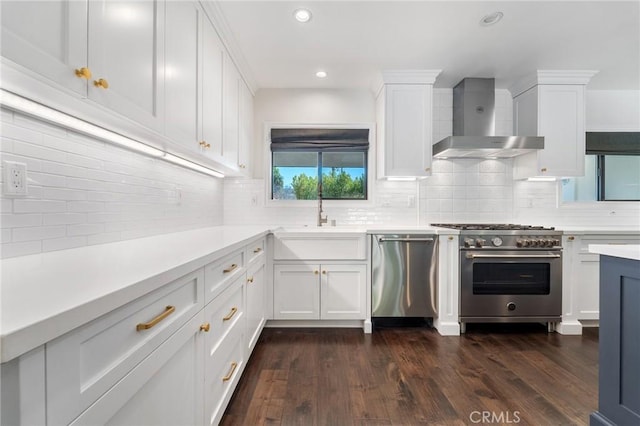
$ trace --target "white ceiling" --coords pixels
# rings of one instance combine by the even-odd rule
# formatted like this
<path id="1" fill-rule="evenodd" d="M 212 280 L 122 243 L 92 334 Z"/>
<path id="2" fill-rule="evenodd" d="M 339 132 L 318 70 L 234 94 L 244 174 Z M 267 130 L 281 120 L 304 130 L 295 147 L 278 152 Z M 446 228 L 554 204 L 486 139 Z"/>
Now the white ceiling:
<path id="1" fill-rule="evenodd" d="M 496 88 L 509 88 L 515 81 L 540 69 L 599 70 L 587 88 L 615 90 L 640 89 L 640 1 L 448 1 L 254 1 L 222 0 L 218 4 L 234 43 L 241 53 L 257 88 L 371 88 L 379 70 L 422 69 L 442 69 L 435 87 L 452 87 L 464 77 L 496 77 Z M 494 26 L 484 27 L 479 24 L 481 17 L 495 11 L 504 12 L 504 19 Z M 293 19 L 293 10 L 304 6 L 312 11 L 313 17 L 309 23 L 301 24 Z M 313 75 L 319 69 L 327 70 L 329 76 L 322 81 Z"/>

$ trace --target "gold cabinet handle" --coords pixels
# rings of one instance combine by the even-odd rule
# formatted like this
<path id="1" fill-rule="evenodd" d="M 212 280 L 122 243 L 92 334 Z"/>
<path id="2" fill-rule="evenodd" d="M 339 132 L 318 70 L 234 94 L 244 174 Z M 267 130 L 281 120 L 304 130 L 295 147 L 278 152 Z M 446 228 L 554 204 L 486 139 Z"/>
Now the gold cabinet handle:
<path id="1" fill-rule="evenodd" d="M 208 323 L 209 322 L 205 323 L 200 326 L 200 330 L 205 332 L 209 332 L 210 328 L 210 324 Z"/>
<path id="2" fill-rule="evenodd" d="M 136 329 L 138 331 L 150 329 L 166 318 L 175 311 L 175 307 L 170 305 L 165 307 L 165 311 L 159 315 L 149 322 L 145 323 L 141 323 L 137 324 Z"/>
<path id="3" fill-rule="evenodd" d="M 199 141 L 198 143 L 201 147 L 205 147 L 206 143 L 205 141 Z"/>
<path id="4" fill-rule="evenodd" d="M 262 248 L 257 248 L 253 250 L 253 252 L 254 254 L 259 253 L 262 251 Z"/>
<path id="5" fill-rule="evenodd" d="M 429 168 L 425 168 L 425 172 L 427 172 L 431 171 L 431 170 L 430 166 Z"/>
<path id="6" fill-rule="evenodd" d="M 94 81 L 94 86 L 104 89 L 108 89 L 109 87 L 108 81 L 102 78 L 101 78 L 99 79 Z"/>
<path id="7" fill-rule="evenodd" d="M 92 77 L 91 71 L 86 67 L 82 67 L 78 69 L 75 69 L 75 75 L 80 78 L 89 79 Z"/>
<path id="8" fill-rule="evenodd" d="M 243 169 L 246 168 L 246 165 L 242 164 L 239 164 L 239 167 Z"/>
<path id="9" fill-rule="evenodd" d="M 228 268 L 223 270 L 223 273 L 229 273 L 236 269 L 238 266 L 237 264 L 233 264 Z"/>
<path id="10" fill-rule="evenodd" d="M 254 277 L 251 277 L 247 279 L 248 284 L 249 283 L 253 283 L 254 281 Z"/>
<path id="11" fill-rule="evenodd" d="M 449 236 L 448 239 L 450 241 L 451 241 L 455 238 L 453 236 Z"/>
<path id="12" fill-rule="evenodd" d="M 547 172 L 547 168 L 541 168 L 541 172 Z"/>
<path id="13" fill-rule="evenodd" d="M 230 370 L 227 375 L 222 378 L 222 381 L 225 382 L 230 380 L 234 373 L 238 365 L 236 362 L 233 362 L 232 361 Z"/>
<path id="14" fill-rule="evenodd" d="M 575 237 L 574 236 L 571 236 L 567 237 L 568 241 L 574 241 Z"/>
<path id="15" fill-rule="evenodd" d="M 223 316 L 223 321 L 227 321 L 231 319 L 236 313 L 238 309 L 236 307 L 232 307 L 228 315 L 224 317 Z"/>

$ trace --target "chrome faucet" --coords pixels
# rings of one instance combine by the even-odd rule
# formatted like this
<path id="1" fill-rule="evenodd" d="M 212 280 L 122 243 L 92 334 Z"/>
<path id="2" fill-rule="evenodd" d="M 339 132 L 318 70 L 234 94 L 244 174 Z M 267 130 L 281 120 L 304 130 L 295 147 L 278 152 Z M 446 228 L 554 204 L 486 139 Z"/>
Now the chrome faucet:
<path id="1" fill-rule="evenodd" d="M 322 185 L 320 182 L 318 185 L 317 195 L 318 197 L 318 210 L 317 227 L 321 227 L 323 223 L 327 224 L 328 220 L 327 216 L 323 217 L 322 215 L 323 211 L 322 206 Z"/>

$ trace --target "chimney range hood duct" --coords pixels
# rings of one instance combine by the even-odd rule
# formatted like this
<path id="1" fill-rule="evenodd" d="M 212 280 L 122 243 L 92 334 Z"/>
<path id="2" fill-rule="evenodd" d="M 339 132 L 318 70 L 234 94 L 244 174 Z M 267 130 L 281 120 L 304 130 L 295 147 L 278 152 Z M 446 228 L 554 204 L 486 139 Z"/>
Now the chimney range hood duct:
<path id="1" fill-rule="evenodd" d="M 510 158 L 544 148 L 544 138 L 535 136 L 495 136 L 495 80 L 491 78 L 465 78 L 453 88 L 453 135 L 442 140 L 433 145 L 433 158 Z"/>

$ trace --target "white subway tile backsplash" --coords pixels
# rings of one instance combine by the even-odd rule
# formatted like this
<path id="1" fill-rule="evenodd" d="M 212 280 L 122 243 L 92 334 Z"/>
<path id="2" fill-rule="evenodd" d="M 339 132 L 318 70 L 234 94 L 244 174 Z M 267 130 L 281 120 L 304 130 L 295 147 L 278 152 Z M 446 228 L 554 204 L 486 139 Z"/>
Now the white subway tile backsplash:
<path id="1" fill-rule="evenodd" d="M 50 200 L 22 199 L 14 199 L 14 213 L 40 213 L 63 212 L 66 210 L 66 204 L 64 201 Z"/>
<path id="2" fill-rule="evenodd" d="M 27 242 L 7 243 L 2 243 L 0 250 L 0 254 L 3 258 L 14 257 L 38 253 L 42 251 L 42 241 L 25 241 Z"/>
<path id="3" fill-rule="evenodd" d="M 42 227 L 31 227 L 17 228 L 13 229 L 12 242 L 31 241 L 64 237 L 66 234 L 66 228 L 63 226 L 44 226 Z"/>
<path id="4" fill-rule="evenodd" d="M 85 246 L 87 245 L 87 236 L 77 236 L 75 237 L 69 237 L 50 239 L 42 240 L 42 248 L 43 252 L 59 250 L 68 249 Z"/>
<path id="5" fill-rule="evenodd" d="M 223 181 L 155 159 L 124 150 L 96 139 L 5 110 L 1 108 L 3 122 L 0 132 L 3 160 L 25 162 L 28 169 L 29 192 L 27 197 L 3 198 L 0 204 L 0 225 L 2 229 L 2 257 L 11 257 L 83 246 L 222 224 L 223 216 Z"/>

